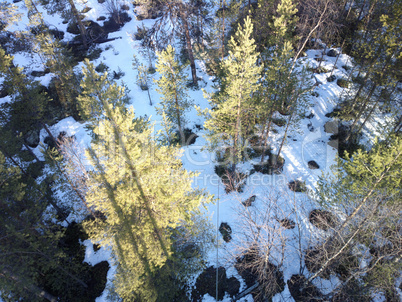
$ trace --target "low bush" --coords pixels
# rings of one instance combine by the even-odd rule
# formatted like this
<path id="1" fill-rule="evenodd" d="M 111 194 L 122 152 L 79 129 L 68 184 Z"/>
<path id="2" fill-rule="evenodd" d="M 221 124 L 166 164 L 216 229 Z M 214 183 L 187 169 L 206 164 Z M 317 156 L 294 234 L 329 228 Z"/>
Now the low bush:
<path id="1" fill-rule="evenodd" d="M 318 228 L 326 231 L 331 228 L 333 228 L 338 224 L 338 220 L 335 215 L 330 212 L 325 210 L 316 209 L 312 211 L 311 211 L 309 215 L 309 219 L 310 223 L 311 223 Z"/>
<path id="2" fill-rule="evenodd" d="M 344 79 L 338 79 L 337 81 L 337 85 L 343 88 L 349 88 L 350 86 L 350 82 Z"/>
<path id="3" fill-rule="evenodd" d="M 307 190 L 307 188 L 304 181 L 296 180 L 294 181 L 290 181 L 288 185 L 289 189 L 295 192 L 306 192 Z"/>

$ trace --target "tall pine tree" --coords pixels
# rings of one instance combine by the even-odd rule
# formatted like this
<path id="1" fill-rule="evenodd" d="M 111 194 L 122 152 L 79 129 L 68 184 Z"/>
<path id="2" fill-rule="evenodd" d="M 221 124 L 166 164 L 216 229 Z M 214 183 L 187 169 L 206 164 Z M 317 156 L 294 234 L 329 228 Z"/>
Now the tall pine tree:
<path id="1" fill-rule="evenodd" d="M 231 153 L 231 157 L 230 162 L 232 171 L 234 171 L 237 163 L 242 160 L 242 154 L 247 136 L 253 131 L 256 124 L 256 107 L 254 95 L 259 88 L 259 81 L 262 68 L 257 65 L 258 54 L 255 49 L 254 41 L 251 36 L 253 26 L 249 17 L 245 19 L 244 27 L 239 26 L 236 33 L 231 39 L 229 43 L 229 55 L 227 59 L 222 62 L 223 77 L 220 91 L 210 96 L 210 102 L 213 108 L 204 112 L 208 115 L 208 119 L 205 124 L 205 128 L 209 131 L 209 139 L 211 146 L 215 146 L 219 143 L 224 142 L 230 147 Z"/>
<path id="2" fill-rule="evenodd" d="M 175 49 L 170 45 L 165 49 L 167 50 L 158 53 L 158 59 L 156 65 L 156 70 L 160 73 L 161 77 L 156 82 L 159 87 L 155 90 L 161 94 L 161 106 L 156 108 L 159 114 L 165 113 L 168 118 L 175 124 L 177 125 L 180 136 L 180 140 L 182 144 L 185 144 L 184 127 L 186 120 L 184 115 L 186 111 L 188 111 L 192 103 L 189 99 L 187 92 L 186 82 L 186 78 L 183 70 L 184 66 L 180 65 L 175 56 Z"/>
<path id="3" fill-rule="evenodd" d="M 92 240 L 111 246 L 117 267 L 114 283 L 116 293 L 124 300 L 147 301 L 156 301 L 158 297 L 158 289 L 156 285 L 161 268 L 169 264 L 172 257 L 172 235 L 179 226 L 190 226 L 193 215 L 197 214 L 200 204 L 208 199 L 204 194 L 191 188 L 191 184 L 194 174 L 185 171 L 179 158 L 181 152 L 177 147 L 160 145 L 152 133 L 152 129 L 147 121 L 135 117 L 132 110 L 127 110 L 121 105 L 111 104 L 108 100 L 109 91 L 102 86 L 88 86 L 87 89 L 96 96 L 103 113 L 97 123 L 93 125 L 96 138 L 87 152 L 93 166 L 92 177 L 87 181 L 88 189 L 86 196 L 87 203 L 96 212 L 101 213 L 85 224 Z M 83 72 L 90 78 L 92 73 Z M 112 84 L 109 89 L 116 89 Z M 84 84 L 90 80 L 85 78 Z"/>

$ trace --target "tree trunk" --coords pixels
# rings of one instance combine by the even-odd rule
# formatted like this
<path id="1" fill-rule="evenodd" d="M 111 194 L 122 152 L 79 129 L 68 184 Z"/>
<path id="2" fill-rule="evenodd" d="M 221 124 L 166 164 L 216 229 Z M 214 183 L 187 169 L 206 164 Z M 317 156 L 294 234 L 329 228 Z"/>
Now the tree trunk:
<path id="1" fill-rule="evenodd" d="M 147 90 L 150 103 L 151 107 L 153 105 L 152 102 L 150 94 L 150 93 L 149 89 L 150 91 L 149 87 Z"/>
<path id="2" fill-rule="evenodd" d="M 289 117 L 289 120 L 288 120 L 284 135 L 279 148 L 277 155 L 276 160 L 279 158 L 282 148 L 286 139 L 288 130 L 290 126 L 291 121 L 293 117 L 294 113 L 291 113 Z"/>
<path id="3" fill-rule="evenodd" d="M 74 3 L 74 0 L 68 0 L 69 4 L 70 4 L 71 10 L 75 18 L 79 28 L 82 38 L 83 45 L 87 50 L 88 46 L 86 34 L 86 29 L 84 25 L 83 24 L 77 9 Z"/>
<path id="4" fill-rule="evenodd" d="M 345 140 L 346 141 L 348 141 L 353 133 L 353 131 L 358 121 L 363 114 L 367 106 L 369 101 L 377 86 L 375 83 L 374 85 L 370 91 L 369 94 L 366 99 L 363 103 L 361 109 L 360 109 L 358 114 L 354 120 L 351 126 L 348 134 Z"/>
<path id="5" fill-rule="evenodd" d="M 181 14 L 180 14 L 184 29 L 186 44 L 186 46 L 190 62 L 190 64 L 192 75 L 193 84 L 196 85 L 197 81 L 196 68 L 194 59 L 192 46 L 188 23 L 187 18 L 184 7 L 182 6 L 180 7 L 181 11 Z"/>
<path id="6" fill-rule="evenodd" d="M 225 60 L 224 59 L 224 55 L 225 51 L 224 47 L 225 33 L 225 0 L 223 0 L 222 3 L 222 27 L 221 44 L 221 61 Z"/>
<path id="7" fill-rule="evenodd" d="M 241 124 L 240 126 L 241 120 L 240 116 L 241 108 L 241 99 L 238 100 L 237 111 L 236 124 L 235 128 L 234 143 L 234 156 L 232 166 L 233 173 L 235 170 L 235 168 L 238 161 L 237 154 L 239 151 L 237 147 L 239 138 L 240 135 L 239 135 Z"/>
<path id="8" fill-rule="evenodd" d="M 402 150 L 401 149 L 395 156 L 392 163 L 387 166 L 386 170 L 382 172 L 379 178 L 377 179 L 372 188 L 366 195 L 355 209 L 345 220 L 337 231 L 338 234 L 341 234 L 345 228 L 349 225 L 352 220 L 359 212 L 362 208 L 367 202 L 374 192 L 376 188 L 389 171 L 393 165 L 402 154 Z M 349 245 L 359 230 L 359 227 L 357 229 L 348 240 L 349 241 L 345 242 L 340 250 L 326 261 L 316 273 L 308 279 L 307 283 L 312 281 L 314 279 L 328 267 L 330 263 L 338 257 Z M 326 245 L 330 244 L 334 239 L 333 235 L 327 242 Z M 360 225 L 364 224 L 367 219 L 366 217 L 360 224 Z M 376 208 L 380 205 L 377 203 Z"/>
<path id="9" fill-rule="evenodd" d="M 262 147 L 261 163 L 265 162 L 264 161 L 267 144 L 269 135 L 270 128 L 272 123 L 273 109 L 271 109 L 269 116 L 269 121 L 266 127 L 265 131 L 265 135 L 263 135 L 263 140 L 262 144 L 263 148 Z"/>
<path id="10" fill-rule="evenodd" d="M 22 287 L 26 289 L 27 291 L 40 298 L 43 298 L 51 302 L 56 302 L 59 300 L 58 299 L 46 291 L 33 284 L 24 278 L 19 277 L 8 269 L 4 267 L 0 273 L 0 276 L 6 279 L 11 279 Z"/>

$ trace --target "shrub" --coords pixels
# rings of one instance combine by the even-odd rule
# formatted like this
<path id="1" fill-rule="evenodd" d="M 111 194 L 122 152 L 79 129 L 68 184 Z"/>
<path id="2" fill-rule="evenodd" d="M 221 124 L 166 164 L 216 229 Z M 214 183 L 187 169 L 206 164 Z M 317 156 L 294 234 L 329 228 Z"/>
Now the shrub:
<path id="1" fill-rule="evenodd" d="M 192 295 L 191 301 L 202 301 L 203 296 L 208 293 L 211 297 L 216 297 L 216 267 L 210 266 L 203 271 L 198 277 L 191 295 Z M 233 277 L 228 280 L 226 273 L 226 269 L 223 267 L 218 267 L 218 300 L 222 300 L 227 291 L 231 297 L 235 296 L 239 291 L 240 287 L 240 283 L 237 279 Z"/>
<path id="2" fill-rule="evenodd" d="M 117 72 L 115 71 L 113 71 L 113 80 L 118 80 L 126 74 L 119 68 L 121 67 L 119 67 Z"/>
<path id="3" fill-rule="evenodd" d="M 314 301 L 320 301 L 320 299 L 319 299 L 322 295 L 319 291 L 316 286 L 311 283 L 308 283 L 306 277 L 303 275 L 293 275 L 287 282 L 290 294 L 295 299 L 293 300 L 301 302 Z"/>
<path id="4" fill-rule="evenodd" d="M 305 182 L 298 180 L 294 180 L 296 181 L 290 181 L 288 185 L 289 189 L 295 192 L 306 192 L 307 190 L 307 186 L 306 188 Z"/>
<path id="5" fill-rule="evenodd" d="M 105 63 L 101 62 L 98 66 L 97 65 L 95 69 L 98 73 L 102 73 L 102 74 L 107 71 L 108 71 L 109 68 Z"/>
<path id="6" fill-rule="evenodd" d="M 337 85 L 343 88 L 349 88 L 350 86 L 350 82 L 344 79 L 338 79 L 337 81 Z"/>
<path id="7" fill-rule="evenodd" d="M 148 30 L 143 24 L 142 27 L 137 26 L 137 32 L 135 34 L 135 39 L 138 40 L 142 40 L 147 36 Z"/>
<path id="8" fill-rule="evenodd" d="M 99 58 L 102 52 L 102 49 L 98 47 L 93 48 L 91 51 L 90 51 L 86 57 L 91 61 L 95 60 Z"/>
<path id="9" fill-rule="evenodd" d="M 260 284 L 252 293 L 254 301 L 270 301 L 274 295 L 283 291 L 285 287 L 284 276 L 277 266 L 269 262 L 265 263 L 264 259 L 259 255 L 258 246 L 251 246 L 248 251 L 247 251 L 238 258 L 235 267 L 238 271 L 239 275 L 243 278 L 247 286 L 250 287 L 255 284 L 256 280 Z"/>
<path id="10" fill-rule="evenodd" d="M 330 212 L 325 210 L 316 209 L 312 211 L 311 211 L 309 215 L 309 219 L 310 223 L 311 223 L 318 228 L 323 230 L 326 231 L 330 228 L 334 228 L 338 222 L 338 221 L 335 215 Z"/>
<path id="11" fill-rule="evenodd" d="M 263 174 L 269 174 L 269 175 L 282 173 L 285 160 L 284 158 L 280 156 L 277 160 L 277 158 L 276 154 L 274 154 L 270 153 L 268 160 L 268 161 L 262 164 L 258 164 L 254 165 L 253 166 L 256 172 L 259 172 Z"/>
<path id="12" fill-rule="evenodd" d="M 286 120 L 282 118 L 273 118 L 272 122 L 276 125 L 280 127 L 284 127 L 282 126 L 286 125 Z"/>
<path id="13" fill-rule="evenodd" d="M 277 218 L 277 220 L 280 224 L 280 225 L 286 229 L 294 229 L 296 224 L 295 223 L 294 221 L 287 218 L 283 218 L 285 219 L 279 220 Z"/>

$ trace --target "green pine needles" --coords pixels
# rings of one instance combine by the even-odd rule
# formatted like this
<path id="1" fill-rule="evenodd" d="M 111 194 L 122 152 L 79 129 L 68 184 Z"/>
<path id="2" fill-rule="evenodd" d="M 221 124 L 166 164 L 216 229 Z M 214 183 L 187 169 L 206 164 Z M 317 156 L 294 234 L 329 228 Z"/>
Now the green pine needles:
<path id="1" fill-rule="evenodd" d="M 175 58 L 175 49 L 170 45 L 163 51 L 157 53 L 158 59 L 156 65 L 156 69 L 160 75 L 159 79 L 155 81 L 158 87 L 156 91 L 161 94 L 161 101 L 160 106 L 156 107 L 158 113 L 162 115 L 163 111 L 169 120 L 176 125 L 181 137 L 180 141 L 184 143 L 185 138 L 184 135 L 184 128 L 186 121 L 184 114 L 189 110 L 192 103 L 187 93 L 188 89 L 186 85 L 187 81 L 184 72 L 185 66 L 179 64 L 179 63 Z"/>

